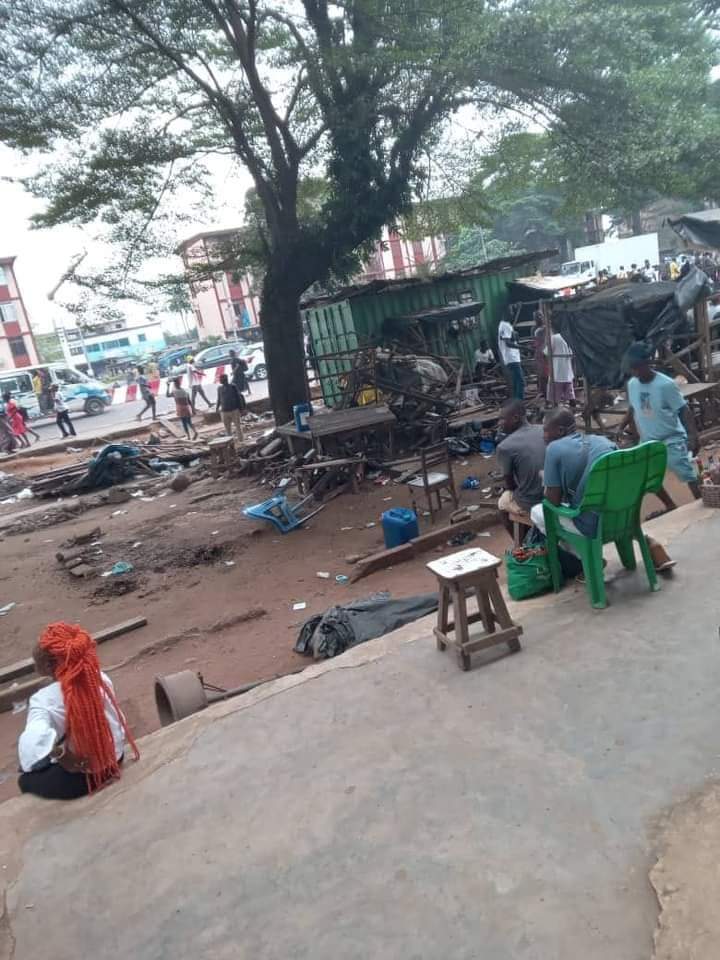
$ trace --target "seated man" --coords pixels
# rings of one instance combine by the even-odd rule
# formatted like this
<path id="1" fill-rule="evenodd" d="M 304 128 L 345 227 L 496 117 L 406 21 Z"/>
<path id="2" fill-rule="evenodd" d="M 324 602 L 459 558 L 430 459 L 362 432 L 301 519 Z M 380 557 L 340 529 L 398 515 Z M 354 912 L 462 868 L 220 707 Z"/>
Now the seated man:
<path id="1" fill-rule="evenodd" d="M 571 507 L 578 507 L 582 501 L 588 475 L 593 464 L 600 457 L 616 449 L 616 445 L 606 438 L 598 435 L 583 435 L 577 428 L 573 413 L 565 408 L 551 412 L 544 422 L 544 434 L 547 445 L 544 467 L 545 496 L 555 507 L 565 503 Z M 588 537 L 594 536 L 597 528 L 597 515 L 589 510 L 573 520 L 564 517 L 559 519 L 561 526 L 578 531 Z M 646 537 L 657 571 L 664 570 L 674 565 L 662 545 L 650 537 Z M 531 521 L 542 533 L 546 532 L 543 508 L 540 504 L 531 509 Z"/>
<path id="2" fill-rule="evenodd" d="M 523 401 L 513 399 L 502 408 L 499 429 L 508 436 L 498 445 L 496 452 L 498 463 L 503 475 L 505 489 L 498 502 L 498 508 L 501 512 L 503 524 L 513 537 L 513 524 L 509 514 L 521 515 L 526 518 L 525 527 L 531 527 L 530 512 L 531 508 L 543 501 L 543 489 L 542 472 L 545 456 L 545 444 L 542 427 L 528 424 Z"/>

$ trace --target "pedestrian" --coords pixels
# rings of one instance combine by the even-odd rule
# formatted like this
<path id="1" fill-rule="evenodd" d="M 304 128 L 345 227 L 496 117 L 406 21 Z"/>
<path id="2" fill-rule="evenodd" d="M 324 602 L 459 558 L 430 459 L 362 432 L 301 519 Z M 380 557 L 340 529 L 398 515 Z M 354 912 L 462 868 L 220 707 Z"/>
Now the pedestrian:
<path id="1" fill-rule="evenodd" d="M 234 427 L 238 440 L 243 440 L 243 433 L 241 419 L 241 414 L 246 405 L 242 393 L 234 383 L 230 383 L 227 374 L 221 374 L 220 383 L 218 387 L 216 409 L 220 411 L 222 420 L 226 434 L 232 435 Z"/>
<path id="2" fill-rule="evenodd" d="M 38 370 L 33 370 L 31 375 L 33 391 L 37 400 L 39 409 L 41 414 L 46 412 L 47 408 L 47 392 L 42 378 Z"/>
<path id="3" fill-rule="evenodd" d="M 19 791 L 49 799 L 70 800 L 92 793 L 119 778 L 127 745 L 132 749 L 135 759 L 139 759 L 139 752 L 116 698 L 111 680 L 100 668 L 95 640 L 79 626 L 56 622 L 46 627 L 32 653 L 37 675 L 51 679 L 50 683 L 31 696 L 27 705 L 26 723 L 18 742 L 18 754 L 21 771 L 18 781 Z"/>
<path id="4" fill-rule="evenodd" d="M 14 452 L 17 446 L 17 441 L 10 426 L 6 413 L 4 404 L 0 403 L 0 452 L 9 453 Z"/>
<path id="5" fill-rule="evenodd" d="M 622 264 L 620 266 L 617 275 L 617 280 L 627 280 L 627 272 Z"/>
<path id="6" fill-rule="evenodd" d="M 196 414 L 196 398 L 198 394 L 205 400 L 208 410 L 213 406 L 205 394 L 202 383 L 205 376 L 204 371 L 196 364 L 193 356 L 188 354 L 187 358 L 186 369 L 187 384 L 190 390 L 192 412 Z"/>
<path id="7" fill-rule="evenodd" d="M 246 392 L 250 393 L 249 385 L 247 376 L 248 370 L 248 365 L 244 358 L 238 356 L 235 350 L 231 349 L 229 352 L 230 359 L 232 384 L 242 393 Z"/>
<path id="8" fill-rule="evenodd" d="M 144 413 L 149 409 L 152 411 L 152 420 L 157 420 L 156 405 L 156 399 L 153 393 L 143 367 L 139 366 L 137 369 L 137 383 L 140 389 L 140 393 L 145 405 L 141 411 L 137 415 L 136 419 L 140 421 Z"/>
<path id="9" fill-rule="evenodd" d="M 2 393 L 2 398 L 5 408 L 5 414 L 11 430 L 20 447 L 23 448 L 30 448 L 30 443 L 27 437 L 27 432 L 24 420 L 17 405 L 9 392 Z"/>
<path id="10" fill-rule="evenodd" d="M 56 422 L 61 431 L 63 437 L 71 436 L 76 436 L 76 432 L 73 424 L 69 416 L 69 411 L 62 394 L 57 384 L 52 384 L 50 388 L 50 395 L 53 408 L 56 414 Z"/>
<path id="11" fill-rule="evenodd" d="M 690 272 L 691 268 L 691 264 L 689 258 L 683 255 L 681 258 L 679 278 L 681 280 L 685 278 Z"/>
<path id="12" fill-rule="evenodd" d="M 552 386 L 548 381 L 547 392 L 547 400 L 554 405 L 563 404 L 575 406 L 574 379 L 574 374 L 572 362 L 573 353 L 569 345 L 553 321 L 551 340 L 553 380 Z M 545 353 L 549 355 L 549 351 L 546 346 Z"/>
<path id="13" fill-rule="evenodd" d="M 636 442 L 656 440 L 664 443 L 668 453 L 667 466 L 682 482 L 687 483 L 694 498 L 698 500 L 701 496 L 697 470 L 693 459 L 699 449 L 699 438 L 694 417 L 674 380 L 652 368 L 653 351 L 645 342 L 636 342 L 631 345 L 626 354 L 626 362 L 632 374 L 627 386 L 629 409 L 621 425 L 621 430 L 627 426 Z M 667 511 L 675 510 L 676 504 L 663 486 L 657 494 Z"/>
<path id="14" fill-rule="evenodd" d="M 33 435 L 33 436 L 38 443 L 41 439 L 39 434 L 31 427 L 29 422 L 30 418 L 28 409 L 22 405 L 18 405 L 18 410 L 24 421 L 27 432 Z"/>
<path id="15" fill-rule="evenodd" d="M 680 277 L 680 267 L 675 256 L 674 255 L 670 262 L 669 267 L 669 277 L 672 282 L 676 282 Z"/>
<path id="16" fill-rule="evenodd" d="M 522 369 L 520 351 L 515 336 L 513 324 L 510 320 L 501 320 L 498 329 L 498 346 L 501 359 L 507 377 L 511 398 L 523 400 L 525 384 Z"/>
<path id="17" fill-rule="evenodd" d="M 197 440 L 198 435 L 192 423 L 192 409 L 190 396 L 187 391 L 182 386 L 182 377 L 176 377 L 172 381 L 168 381 L 166 395 L 172 397 L 175 402 L 176 414 L 178 417 L 185 433 L 189 439 Z"/>
<path id="18" fill-rule="evenodd" d="M 147 376 L 151 382 L 158 380 L 160 376 L 159 371 L 159 367 L 156 359 L 153 355 L 147 363 Z"/>

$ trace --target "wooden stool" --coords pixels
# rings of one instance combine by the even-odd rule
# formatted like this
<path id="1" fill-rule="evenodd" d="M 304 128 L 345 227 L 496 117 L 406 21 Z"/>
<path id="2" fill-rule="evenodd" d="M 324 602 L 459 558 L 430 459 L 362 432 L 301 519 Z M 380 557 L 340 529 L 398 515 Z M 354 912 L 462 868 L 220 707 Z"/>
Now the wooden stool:
<path id="1" fill-rule="evenodd" d="M 507 514 L 513 526 L 513 534 L 514 546 L 518 547 L 522 545 L 521 527 L 526 527 L 531 528 L 533 525 L 529 514 L 521 513 L 515 513 L 511 512 Z"/>
<path id="2" fill-rule="evenodd" d="M 519 638 L 524 629 L 512 621 L 498 584 L 498 568 L 503 561 L 478 547 L 461 551 L 431 562 L 426 565 L 438 578 L 440 595 L 437 626 L 434 630 L 438 649 L 443 651 L 448 644 L 454 644 L 459 666 L 464 670 L 470 670 L 470 654 L 498 644 L 506 643 L 511 653 L 520 652 L 521 646 Z M 467 596 L 475 593 L 479 612 L 468 615 Z M 471 639 L 469 635 L 469 625 L 481 621 L 485 631 Z M 452 601 L 454 622 L 449 622 L 449 606 Z M 454 630 L 454 639 L 447 635 Z"/>
<path id="3" fill-rule="evenodd" d="M 210 451 L 210 470 L 213 476 L 218 476 L 221 472 L 232 469 L 235 452 L 234 441 L 232 437 L 221 437 L 210 441 L 208 444 Z"/>

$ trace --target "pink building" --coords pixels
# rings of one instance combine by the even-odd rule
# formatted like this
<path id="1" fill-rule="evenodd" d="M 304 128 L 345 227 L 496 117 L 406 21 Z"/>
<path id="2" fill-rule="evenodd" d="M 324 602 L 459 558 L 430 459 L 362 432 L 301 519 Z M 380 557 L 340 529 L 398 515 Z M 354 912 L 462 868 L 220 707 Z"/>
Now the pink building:
<path id="1" fill-rule="evenodd" d="M 212 280 L 190 284 L 190 295 L 200 338 L 204 339 L 210 336 L 233 338 L 244 328 L 260 325 L 259 286 L 251 275 L 224 272 L 214 276 Z M 413 276 L 422 269 L 432 272 L 445 254 L 445 244 L 442 238 L 427 237 L 421 240 L 406 240 L 397 230 L 385 228 L 373 254 L 356 279 L 356 283 L 380 279 L 393 279 Z M 209 231 L 196 234 L 181 243 L 177 249 L 187 270 L 208 264 L 220 257 L 219 249 L 233 237 L 236 231 L 229 229 Z"/>
<path id="2" fill-rule="evenodd" d="M 5 370 L 26 367 L 39 363 L 38 356 L 31 328 L 14 272 L 15 257 L 0 257 L 0 369 Z"/>
<path id="3" fill-rule="evenodd" d="M 259 325 L 260 308 L 259 299 L 255 292 L 255 285 L 252 276 L 228 272 L 217 274 L 210 280 L 190 284 L 190 295 L 200 339 L 217 336 L 227 339 L 234 337 L 241 329 Z M 177 249 L 187 270 L 208 264 L 219 257 L 218 249 L 235 235 L 235 230 L 215 230 L 194 235 L 181 243 Z"/>

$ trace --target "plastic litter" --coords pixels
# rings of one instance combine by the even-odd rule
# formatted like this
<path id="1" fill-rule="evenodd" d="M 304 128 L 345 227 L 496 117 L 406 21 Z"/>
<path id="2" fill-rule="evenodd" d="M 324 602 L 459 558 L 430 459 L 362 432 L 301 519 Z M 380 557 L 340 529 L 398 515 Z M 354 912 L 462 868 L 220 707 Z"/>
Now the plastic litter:
<path id="1" fill-rule="evenodd" d="M 476 477 L 471 475 L 466 477 L 462 484 L 462 489 L 468 490 L 480 488 L 480 480 Z"/>
<path id="2" fill-rule="evenodd" d="M 301 601 L 297 602 L 294 602 L 292 606 L 293 611 L 297 611 L 306 609 L 307 605 L 306 601 Z"/>
<path id="3" fill-rule="evenodd" d="M 117 510 L 112 512 L 111 517 L 122 515 L 125 515 L 129 512 L 126 510 L 119 509 Z"/>
<path id="4" fill-rule="evenodd" d="M 349 578 L 346 575 L 338 574 L 335 578 L 336 583 L 341 584 L 345 584 L 349 582 Z"/>
<path id="5" fill-rule="evenodd" d="M 326 571 L 317 571 L 316 576 L 321 579 L 329 579 L 330 577 L 330 573 Z"/>
<path id="6" fill-rule="evenodd" d="M 11 602 L 0 608 L 0 616 L 5 616 L 16 606 L 16 602 Z"/>
<path id="7" fill-rule="evenodd" d="M 110 573 L 113 575 L 121 575 L 132 572 L 134 568 L 132 563 L 125 561 L 118 561 L 112 566 Z"/>

